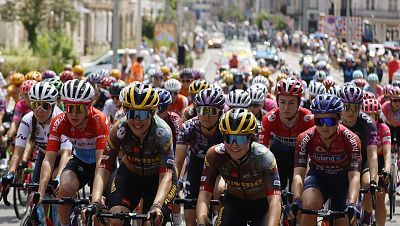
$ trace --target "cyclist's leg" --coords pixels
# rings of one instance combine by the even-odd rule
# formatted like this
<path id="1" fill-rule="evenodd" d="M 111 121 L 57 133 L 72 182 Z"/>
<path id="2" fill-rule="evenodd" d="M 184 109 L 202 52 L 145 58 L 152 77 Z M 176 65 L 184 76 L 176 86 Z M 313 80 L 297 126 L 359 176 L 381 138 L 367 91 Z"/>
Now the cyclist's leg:
<path id="1" fill-rule="evenodd" d="M 334 178 L 327 179 L 325 183 L 328 184 L 327 188 L 328 188 L 331 206 L 330 207 L 331 210 L 336 211 L 345 211 L 347 204 L 348 192 L 349 184 L 347 174 L 343 174 L 345 175 L 337 175 L 337 177 L 332 177 Z M 344 226 L 348 226 L 349 224 L 349 220 L 344 214 L 340 216 L 337 216 L 334 222 L 334 225 Z"/>
<path id="2" fill-rule="evenodd" d="M 203 164 L 198 161 L 197 157 L 191 157 L 190 163 L 188 164 L 187 179 L 186 189 L 185 196 L 186 199 L 197 199 L 199 192 L 200 182 L 203 165 Z M 195 209 L 196 207 L 196 203 L 191 203 L 189 204 L 184 204 L 184 211 L 185 221 L 187 226 L 195 226 L 196 224 L 196 213 Z"/>
<path id="3" fill-rule="evenodd" d="M 219 211 L 217 219 L 215 223 L 215 226 L 247 226 L 246 222 L 247 220 L 242 211 L 241 206 L 244 204 L 237 201 L 239 200 L 228 193 L 230 192 L 224 192 L 225 196 L 224 196 L 221 209 Z"/>
<path id="4" fill-rule="evenodd" d="M 317 210 L 321 209 L 326 198 L 324 198 L 324 186 L 322 186 L 322 182 L 321 181 L 317 176 L 309 175 L 305 178 L 304 185 L 304 190 L 302 194 L 302 208 L 305 209 L 310 209 Z M 303 214 L 301 217 L 300 225 L 305 226 L 316 225 L 317 220 L 317 216 L 315 215 L 311 215 Z"/>
<path id="5" fill-rule="evenodd" d="M 364 212 L 362 222 L 365 223 L 370 224 L 371 216 L 373 208 L 372 203 L 372 198 L 370 194 L 369 193 L 365 193 L 363 197 L 362 204 L 362 208 Z M 370 176 L 368 167 L 363 169 L 361 179 L 361 184 L 362 188 L 367 189 L 369 188 Z"/>
<path id="6" fill-rule="evenodd" d="M 278 150 L 278 148 L 273 146 L 272 148 L 271 146 L 271 150 L 275 157 L 277 165 L 280 166 L 286 166 L 284 167 L 279 168 L 279 175 L 281 184 L 281 188 L 282 190 L 286 189 L 288 183 L 287 182 L 287 181 L 291 171 L 293 176 L 293 156 L 289 153 L 284 151 Z"/>
<path id="7" fill-rule="evenodd" d="M 74 169 L 78 170 L 79 163 L 72 158 L 67 164 L 64 170 L 61 175 L 60 180 L 59 190 L 58 194 L 58 198 L 65 197 L 75 197 L 78 190 L 80 186 L 80 181 L 77 175 L 78 175 L 74 170 Z M 64 205 L 59 205 L 58 209 L 59 211 L 60 222 L 61 226 L 70 224 L 70 212 L 71 210 L 70 206 Z"/>
<path id="8" fill-rule="evenodd" d="M 378 184 L 379 187 L 384 188 L 384 190 L 385 191 L 376 193 L 376 208 L 375 213 L 376 225 L 379 226 L 384 226 L 386 221 L 387 211 L 387 210 L 385 202 L 387 184 L 384 184 L 384 182 L 382 178 L 380 178 Z M 382 156 L 378 156 L 378 166 L 379 172 L 378 171 L 379 175 L 384 167 L 384 157 Z"/>
<path id="9" fill-rule="evenodd" d="M 245 208 L 244 211 L 247 211 L 247 215 L 248 215 L 251 222 L 250 224 L 251 226 L 266 225 L 268 224 L 268 201 L 266 198 L 262 199 L 251 201 L 250 205 L 242 206 Z"/>

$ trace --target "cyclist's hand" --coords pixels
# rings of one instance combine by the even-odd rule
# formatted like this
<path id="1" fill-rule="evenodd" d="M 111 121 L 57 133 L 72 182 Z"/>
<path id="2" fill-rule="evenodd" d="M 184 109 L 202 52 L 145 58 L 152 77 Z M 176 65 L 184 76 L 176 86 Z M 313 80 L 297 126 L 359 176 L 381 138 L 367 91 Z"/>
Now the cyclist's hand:
<path id="1" fill-rule="evenodd" d="M 372 193 L 376 192 L 377 188 L 377 183 L 373 180 L 371 180 L 369 184 L 370 192 L 371 193 Z"/>
<path id="2" fill-rule="evenodd" d="M 300 199 L 299 197 L 294 199 L 292 204 L 290 205 L 289 206 L 289 217 L 290 219 L 294 219 L 297 214 L 300 209 L 301 211 L 302 206 L 302 202 L 301 197 Z"/>
<path id="3" fill-rule="evenodd" d="M 10 186 L 14 181 L 15 176 L 14 173 L 10 172 L 9 172 L 1 178 L 1 182 L 0 185 L 1 191 L 6 190 L 8 190 Z"/>
<path id="4" fill-rule="evenodd" d="M 160 225 L 163 221 L 163 214 L 161 208 L 162 208 L 161 206 L 157 204 L 153 204 L 150 209 L 150 210 L 147 215 L 147 219 L 151 221 L 153 219 L 155 224 L 158 225 Z"/>
<path id="5" fill-rule="evenodd" d="M 31 192 L 33 193 L 29 194 L 28 201 L 29 206 L 32 207 L 33 203 L 34 205 L 33 200 L 34 194 L 38 192 Z M 36 204 L 38 205 L 42 203 L 43 199 L 42 195 L 39 194 L 39 199 L 37 203 Z"/>
<path id="6" fill-rule="evenodd" d="M 100 203 L 96 202 L 93 202 L 87 206 L 83 211 L 82 209 L 82 213 L 83 221 L 86 222 L 88 220 L 92 220 L 93 218 L 96 214 L 100 212 L 101 208 L 101 207 Z M 88 219 L 91 218 L 92 218 L 92 219 Z"/>
<path id="7" fill-rule="evenodd" d="M 357 206 L 357 205 L 353 203 L 349 203 L 348 205 L 347 203 L 347 206 L 344 212 L 345 212 L 345 213 L 348 217 L 350 221 L 353 218 L 354 214 L 358 213 Z"/>
<path id="8" fill-rule="evenodd" d="M 382 177 L 381 177 L 384 184 L 387 185 L 389 182 L 390 175 L 390 171 L 387 171 L 384 167 L 382 170 Z"/>

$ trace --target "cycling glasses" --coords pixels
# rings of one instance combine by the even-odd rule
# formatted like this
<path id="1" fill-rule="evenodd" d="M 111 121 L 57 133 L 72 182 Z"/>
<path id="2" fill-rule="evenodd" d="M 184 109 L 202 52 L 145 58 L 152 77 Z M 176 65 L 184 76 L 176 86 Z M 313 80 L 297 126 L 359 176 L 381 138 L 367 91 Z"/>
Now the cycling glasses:
<path id="1" fill-rule="evenodd" d="M 360 105 L 358 104 L 351 104 L 347 103 L 343 105 L 344 109 L 344 111 L 349 112 L 358 112 L 360 109 Z"/>
<path id="2" fill-rule="evenodd" d="M 53 104 L 55 103 L 41 102 L 31 102 L 31 105 L 33 110 L 37 110 L 41 109 L 43 111 L 47 111 L 51 109 Z"/>
<path id="3" fill-rule="evenodd" d="M 338 121 L 338 119 L 336 118 L 314 118 L 315 125 L 321 127 L 325 125 L 327 125 L 329 127 L 336 126 Z"/>
<path id="4" fill-rule="evenodd" d="M 250 137 L 249 135 L 223 135 L 223 138 L 224 142 L 228 144 L 232 144 L 236 143 L 237 145 L 241 145 L 245 144 L 249 141 Z"/>
<path id="5" fill-rule="evenodd" d="M 218 116 L 219 110 L 217 108 L 209 106 L 201 106 L 196 108 L 197 115 L 204 116 L 206 115 L 211 116 Z"/>
<path id="6" fill-rule="evenodd" d="M 126 110 L 126 115 L 128 119 L 138 119 L 142 121 L 148 119 L 150 117 L 151 113 L 150 111 L 133 110 L 129 109 L 131 110 Z"/>
<path id="7" fill-rule="evenodd" d="M 65 109 L 67 113 L 74 113 L 72 112 L 78 113 L 78 114 L 83 112 L 87 109 L 87 105 L 77 104 L 65 104 Z"/>

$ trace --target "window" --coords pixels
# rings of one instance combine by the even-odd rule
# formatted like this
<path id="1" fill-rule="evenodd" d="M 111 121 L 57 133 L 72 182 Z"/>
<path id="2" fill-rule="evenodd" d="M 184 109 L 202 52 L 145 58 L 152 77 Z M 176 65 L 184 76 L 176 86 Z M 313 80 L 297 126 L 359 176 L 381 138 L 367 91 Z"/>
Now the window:
<path id="1" fill-rule="evenodd" d="M 369 10 L 375 10 L 375 0 L 366 0 L 366 9 Z"/>
<path id="2" fill-rule="evenodd" d="M 398 5 L 398 0 L 389 0 L 389 11 L 393 12 L 397 11 Z"/>

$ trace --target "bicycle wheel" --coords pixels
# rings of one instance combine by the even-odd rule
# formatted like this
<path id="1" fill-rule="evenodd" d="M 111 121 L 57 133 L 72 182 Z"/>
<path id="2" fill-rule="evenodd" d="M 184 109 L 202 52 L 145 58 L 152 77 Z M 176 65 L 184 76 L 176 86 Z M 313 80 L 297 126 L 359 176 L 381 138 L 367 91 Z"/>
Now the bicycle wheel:
<path id="1" fill-rule="evenodd" d="M 24 217 L 28 210 L 27 205 L 28 193 L 29 192 L 25 190 L 20 188 L 15 187 L 14 189 L 13 187 L 13 205 L 16 216 L 18 219 L 22 219 Z"/>

